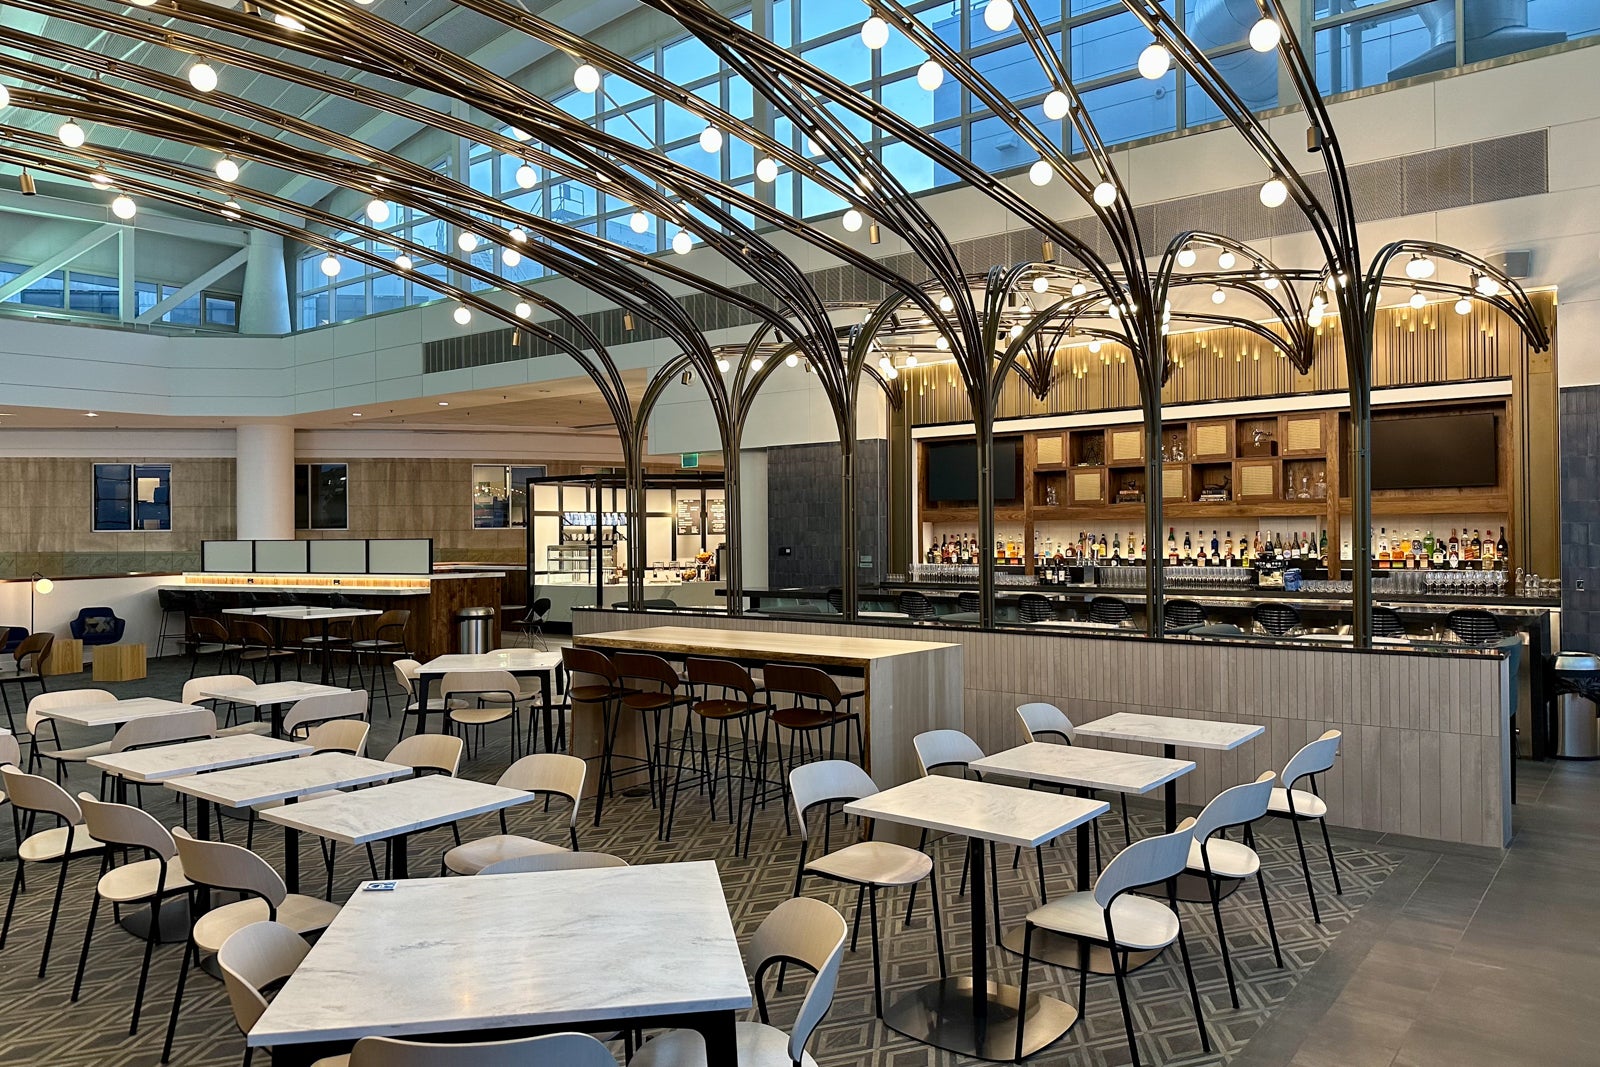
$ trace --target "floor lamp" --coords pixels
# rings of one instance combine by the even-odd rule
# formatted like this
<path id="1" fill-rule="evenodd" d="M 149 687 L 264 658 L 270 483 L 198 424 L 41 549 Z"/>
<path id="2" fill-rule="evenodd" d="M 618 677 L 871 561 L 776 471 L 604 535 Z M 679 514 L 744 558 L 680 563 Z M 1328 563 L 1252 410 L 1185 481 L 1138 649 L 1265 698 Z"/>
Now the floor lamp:
<path id="1" fill-rule="evenodd" d="M 35 616 L 35 604 L 36 596 L 46 596 L 52 593 L 54 586 L 53 580 L 37 572 L 33 572 L 30 576 L 30 622 L 29 633 L 33 633 L 36 627 Z"/>

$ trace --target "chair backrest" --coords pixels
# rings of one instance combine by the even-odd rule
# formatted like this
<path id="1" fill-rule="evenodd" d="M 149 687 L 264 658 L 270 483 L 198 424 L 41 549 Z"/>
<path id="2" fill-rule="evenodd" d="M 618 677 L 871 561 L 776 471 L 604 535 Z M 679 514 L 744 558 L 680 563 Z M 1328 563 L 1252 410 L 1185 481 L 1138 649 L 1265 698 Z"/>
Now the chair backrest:
<path id="1" fill-rule="evenodd" d="M 1454 609 L 1447 615 L 1445 624 L 1446 628 L 1464 643 L 1477 645 L 1494 643 L 1503 636 L 1499 622 L 1489 611 L 1477 608 Z"/>
<path id="2" fill-rule="evenodd" d="M 655 655 L 627 652 L 617 652 L 612 655 L 612 662 L 621 681 L 642 681 L 660 687 L 663 692 L 673 693 L 684 681 L 672 666 L 664 659 Z"/>
<path id="3" fill-rule="evenodd" d="M 383 759 L 387 762 L 407 766 L 419 774 L 425 771 L 435 771 L 452 776 L 457 774 L 464 744 L 462 737 L 452 735 L 427 733 L 415 734 L 398 742 Z"/>
<path id="4" fill-rule="evenodd" d="M 241 643 L 250 648 L 261 648 L 270 649 L 274 647 L 274 640 L 272 634 L 263 624 L 250 619 L 241 619 L 235 622 L 235 631 Z"/>
<path id="5" fill-rule="evenodd" d="M 407 609 L 390 609 L 384 611 L 376 620 L 374 624 L 374 632 L 384 630 L 394 627 L 405 627 L 409 623 L 411 612 Z"/>
<path id="6" fill-rule="evenodd" d="M 1273 636 L 1283 636 L 1300 624 L 1300 612 L 1292 605 L 1272 603 L 1261 603 L 1254 608 L 1252 614 L 1254 620 Z"/>
<path id="7" fill-rule="evenodd" d="M 523 757 L 514 762 L 499 778 L 497 785 L 538 794 L 560 795 L 568 798 L 572 804 L 570 823 L 575 828 L 586 775 L 587 763 L 579 757 L 557 753 L 538 753 Z"/>
<path id="8" fill-rule="evenodd" d="M 190 609 L 192 601 L 192 594 L 188 591 L 177 589 L 157 588 L 158 603 L 163 613 L 176 612 L 181 611 L 186 612 Z"/>
<path id="9" fill-rule="evenodd" d="M 932 618 L 935 614 L 932 604 L 923 593 L 913 590 L 906 590 L 901 592 L 898 598 L 898 607 L 901 612 L 914 619 Z"/>
<path id="10" fill-rule="evenodd" d="M 194 883 L 216 889 L 233 890 L 262 897 L 275 910 L 287 896 L 286 886 L 281 876 L 266 860 L 243 846 L 217 841 L 195 839 L 183 827 L 176 827 L 172 833 L 185 874 Z"/>
<path id="11" fill-rule="evenodd" d="M 1372 606 L 1372 631 L 1375 636 L 1397 637 L 1405 635 L 1404 625 L 1400 615 L 1395 609 L 1382 606 Z"/>
<path id="12" fill-rule="evenodd" d="M 1117 896 L 1128 890 L 1166 880 L 1180 874 L 1186 866 L 1193 837 L 1189 829 L 1136 840 L 1119 852 L 1105 867 L 1093 889 L 1095 898 L 1102 908 L 1109 907 Z"/>
<path id="13" fill-rule="evenodd" d="M 236 1023 L 241 1031 L 248 1033 L 269 1006 L 262 990 L 293 974 L 310 950 L 308 942 L 289 926 L 273 921 L 260 921 L 242 927 L 227 937 L 218 951 L 216 959 L 222 974 Z"/>
<path id="14" fill-rule="evenodd" d="M 17 645 L 13 652 L 14 661 L 20 670 L 25 660 L 33 656 L 33 661 L 28 668 L 37 672 L 49 655 L 54 639 L 54 634 L 49 632 L 31 633 Z"/>
<path id="15" fill-rule="evenodd" d="M 685 664 L 687 679 L 691 687 L 702 687 L 736 691 L 742 694 L 746 700 L 754 701 L 757 687 L 747 670 L 739 664 L 730 660 L 695 657 L 688 657 Z"/>
<path id="16" fill-rule="evenodd" d="M 72 827 L 83 823 L 83 815 L 79 806 L 65 790 L 48 778 L 26 773 L 13 765 L 0 766 L 0 780 L 14 807 L 20 811 L 40 812 L 56 815 Z"/>
<path id="17" fill-rule="evenodd" d="M 845 920 L 832 906 L 815 898 L 795 897 L 781 903 L 764 919 L 753 936 L 747 957 L 758 993 L 764 1005 L 763 977 L 769 966 L 796 961 L 812 970 L 815 975 L 803 999 L 790 1034 L 788 1054 L 794 1064 L 802 1061 L 806 1044 L 830 1006 L 834 995 L 847 929 Z"/>
<path id="18" fill-rule="evenodd" d="M 1166 623 L 1169 628 L 1199 626 L 1205 624 L 1205 612 L 1201 605 L 1191 600 L 1181 599 L 1171 599 L 1165 603 Z"/>
<path id="19" fill-rule="evenodd" d="M 1288 761 L 1281 775 L 1281 781 L 1285 787 L 1292 788 L 1295 783 L 1308 775 L 1319 774 L 1331 769 L 1338 755 L 1342 734 L 1340 730 L 1330 730 L 1303 747 Z"/>
<path id="20" fill-rule="evenodd" d="M 295 736 L 296 731 L 307 724 L 336 719 L 366 719 L 369 706 L 369 694 L 364 689 L 340 693 L 315 695 L 298 700 L 284 717 L 282 728 L 285 735 L 291 737 Z"/>
<path id="21" fill-rule="evenodd" d="M 397 678 L 404 692 L 409 696 L 414 696 L 413 682 L 420 670 L 422 664 L 414 659 L 396 659 L 392 665 Z"/>
<path id="22" fill-rule="evenodd" d="M 147 849 L 166 861 L 176 855 L 176 845 L 170 832 L 154 816 L 135 806 L 101 801 L 92 794 L 85 791 L 79 793 L 77 798 L 88 834 L 102 843 Z"/>
<path id="23" fill-rule="evenodd" d="M 20 745 L 15 736 L 8 731 L 0 729 L 0 765 L 21 766 L 21 752 Z"/>
<path id="24" fill-rule="evenodd" d="M 563 665 L 570 674 L 586 674 L 601 678 L 610 685 L 617 685 L 620 681 L 615 668 L 608 656 L 594 649 L 572 646 L 562 646 L 561 651 Z"/>
<path id="25" fill-rule="evenodd" d="M 228 643 L 233 640 L 226 625 L 218 620 L 203 616 L 196 615 L 189 617 L 188 628 L 192 636 L 199 641 L 222 643 Z"/>
<path id="26" fill-rule="evenodd" d="M 844 608 L 844 599 L 842 589 L 834 588 L 830 588 L 826 594 L 826 600 L 830 608 L 837 612 L 843 613 Z"/>
<path id="27" fill-rule="evenodd" d="M 792 797 L 799 817 L 800 830 L 803 838 L 808 835 L 806 815 L 811 808 L 824 802 L 859 799 L 879 792 L 877 785 L 860 765 L 844 760 L 822 760 L 795 767 L 789 776 Z"/>
<path id="28" fill-rule="evenodd" d="M 530 621 L 541 622 L 552 607 L 552 599 L 547 597 L 540 597 L 533 600 L 529 617 Z"/>
<path id="29" fill-rule="evenodd" d="M 569 852 L 563 851 L 514 857 L 488 865 L 479 871 L 478 875 L 529 873 L 564 870 L 610 868 L 629 866 L 625 861 L 613 855 L 594 852 Z"/>
<path id="30" fill-rule="evenodd" d="M 1018 707 L 1017 711 L 1025 735 L 1030 743 L 1052 736 L 1060 737 L 1066 743 L 1072 743 L 1075 737 L 1075 727 L 1065 713 L 1055 705 L 1045 702 L 1029 702 Z"/>
<path id="31" fill-rule="evenodd" d="M 1056 604 L 1050 598 L 1038 593 L 1025 593 L 1019 598 L 1018 607 L 1020 621 L 1027 623 L 1035 623 L 1056 620 Z"/>
<path id="32" fill-rule="evenodd" d="M 315 724 L 308 732 L 304 740 L 313 746 L 316 752 L 342 752 L 357 756 L 363 756 L 370 727 L 366 721 L 351 719 L 335 719 Z"/>
<path id="33" fill-rule="evenodd" d="M 843 701 L 843 696 L 835 680 L 824 671 L 815 667 L 777 663 L 770 663 L 763 668 L 763 677 L 768 693 L 781 693 L 824 701 L 835 707 Z"/>
<path id="34" fill-rule="evenodd" d="M 215 713 L 208 708 L 196 708 L 169 714 L 149 716 L 129 720 L 118 728 L 111 742 L 111 752 L 120 752 L 151 746 L 214 737 L 218 731 Z"/>
<path id="35" fill-rule="evenodd" d="M 117 698 L 110 692 L 101 689 L 54 690 L 40 694 L 29 700 L 26 718 L 28 732 L 36 734 L 38 724 L 45 718 L 44 713 L 55 708 L 104 704 L 116 702 Z"/>
<path id="36" fill-rule="evenodd" d="M 1195 839 L 1202 842 L 1221 829 L 1250 823 L 1266 815 L 1276 774 L 1267 770 L 1253 782 L 1241 784 L 1222 791 L 1208 803 L 1195 819 L 1191 829 Z"/>
<path id="37" fill-rule="evenodd" d="M 1107 596 L 1094 596 L 1090 602 L 1090 621 L 1102 624 L 1119 625 L 1131 618 L 1127 604 L 1119 599 Z"/>
<path id="38" fill-rule="evenodd" d="M 560 1033 L 519 1039 L 459 1044 L 431 1044 L 384 1037 L 367 1037 L 357 1042 L 350 1055 L 349 1067 L 616 1067 L 615 1057 L 597 1038 L 582 1033 Z"/>
<path id="39" fill-rule="evenodd" d="M 515 677 L 507 671 L 489 670 L 450 671 L 443 676 L 439 688 L 441 696 L 448 697 L 459 694 L 479 695 L 490 694 L 503 694 L 514 701 L 520 694 L 520 687 Z"/>
<path id="40" fill-rule="evenodd" d="M 978 593 L 969 591 L 958 592 L 957 601 L 958 611 L 965 613 L 975 613 L 981 611 L 982 599 Z"/>
<path id="41" fill-rule="evenodd" d="M 258 684 L 246 675 L 233 674 L 189 679 L 184 683 L 180 702 L 190 705 L 197 705 L 200 701 L 215 699 L 225 700 L 225 697 L 209 697 L 202 694 L 206 692 L 234 692 L 252 688 Z"/>
<path id="42" fill-rule="evenodd" d="M 964 769 L 974 760 L 982 758 L 984 754 L 978 743 L 961 731 L 952 729 L 941 729 L 920 733 L 914 737 L 913 743 L 923 774 L 928 775 L 938 768 L 955 766 Z"/>

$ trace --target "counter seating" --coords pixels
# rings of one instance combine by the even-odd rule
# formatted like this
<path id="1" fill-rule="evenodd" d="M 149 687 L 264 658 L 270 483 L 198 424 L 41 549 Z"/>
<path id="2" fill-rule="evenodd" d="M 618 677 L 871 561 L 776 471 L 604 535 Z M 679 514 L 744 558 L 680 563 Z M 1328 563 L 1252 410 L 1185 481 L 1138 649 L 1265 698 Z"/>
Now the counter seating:
<path id="1" fill-rule="evenodd" d="M 8 727 L 14 734 L 16 730 L 8 689 L 14 686 L 25 708 L 28 701 L 27 682 L 38 682 L 41 694 L 46 691 L 42 668 L 48 658 L 54 642 L 54 635 L 49 633 L 26 634 L 12 649 L 14 670 L 0 675 L 0 702 L 4 707 L 8 721 Z"/>
<path id="2" fill-rule="evenodd" d="M 1117 598 L 1106 596 L 1096 596 L 1091 599 L 1089 607 L 1089 621 L 1104 625 L 1120 626 L 1132 619 L 1127 603 Z"/>
<path id="3" fill-rule="evenodd" d="M 1169 629 L 1204 626 L 1206 621 L 1204 609 L 1201 605 L 1191 600 L 1181 599 L 1172 599 L 1165 602 L 1166 626 Z"/>
<path id="4" fill-rule="evenodd" d="M 1404 637 L 1406 633 L 1401 617 L 1393 608 L 1374 606 L 1372 610 L 1372 631 L 1374 636 L 1393 637 Z"/>
<path id="5" fill-rule="evenodd" d="M 1252 617 L 1258 626 L 1267 633 L 1279 637 L 1284 636 L 1299 628 L 1301 620 L 1299 611 L 1291 605 L 1272 603 L 1260 603 L 1252 610 Z"/>

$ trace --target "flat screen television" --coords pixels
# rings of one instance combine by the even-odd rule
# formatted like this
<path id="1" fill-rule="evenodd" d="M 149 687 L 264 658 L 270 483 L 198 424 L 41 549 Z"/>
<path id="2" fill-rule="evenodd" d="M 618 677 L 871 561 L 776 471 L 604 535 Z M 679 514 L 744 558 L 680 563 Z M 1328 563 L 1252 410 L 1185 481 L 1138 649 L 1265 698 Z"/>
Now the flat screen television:
<path id="1" fill-rule="evenodd" d="M 1372 483 L 1374 490 L 1393 490 L 1486 487 L 1498 484 L 1498 465 L 1496 415 L 1486 412 L 1375 419 L 1372 426 Z"/>
<path id="2" fill-rule="evenodd" d="M 926 449 L 928 503 L 976 504 L 978 499 L 977 482 L 977 454 L 975 442 L 970 441 L 930 442 Z M 993 490 L 996 505 L 1020 503 L 1021 438 L 995 439 L 993 447 Z"/>

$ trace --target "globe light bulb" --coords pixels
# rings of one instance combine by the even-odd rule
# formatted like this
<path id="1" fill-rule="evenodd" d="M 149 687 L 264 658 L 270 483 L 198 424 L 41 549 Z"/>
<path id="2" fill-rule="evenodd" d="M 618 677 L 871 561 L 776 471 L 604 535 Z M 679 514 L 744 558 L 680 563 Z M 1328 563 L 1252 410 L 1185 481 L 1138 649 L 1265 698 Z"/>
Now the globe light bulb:
<path id="1" fill-rule="evenodd" d="M 1211 295 L 1211 300 L 1213 304 L 1220 305 L 1226 301 L 1227 297 L 1226 291 L 1220 287 L 1216 287 Z"/>
<path id="2" fill-rule="evenodd" d="M 673 236 L 671 244 L 673 251 L 681 256 L 687 254 L 692 250 L 693 240 L 690 234 L 685 230 L 680 230 Z"/>
<path id="3" fill-rule="evenodd" d="M 1260 53 L 1267 53 L 1276 49 L 1281 41 L 1282 37 L 1282 28 L 1276 21 L 1270 18 L 1262 18 L 1254 24 L 1249 32 L 1249 41 L 1251 48 Z"/>
<path id="4" fill-rule="evenodd" d="M 917 84 L 926 91 L 933 92 L 943 84 L 945 72 L 943 66 L 933 59 L 928 59 L 919 66 L 916 76 Z"/>
<path id="5" fill-rule="evenodd" d="M 1313 306 L 1307 317 L 1308 324 L 1313 327 L 1321 326 L 1324 314 L 1322 306 Z"/>
<path id="6" fill-rule="evenodd" d="M 1013 339 L 1020 335 L 1023 329 L 1022 324 L 1013 324 L 1008 332 L 1008 336 Z"/>
<path id="7" fill-rule="evenodd" d="M 944 295 L 939 299 L 938 306 L 941 311 L 947 313 L 953 311 L 954 305 L 953 299 L 948 295 Z"/>
<path id="8" fill-rule="evenodd" d="M 758 180 L 764 183 L 771 183 L 777 178 L 779 170 L 778 163 L 769 157 L 763 157 L 756 163 L 755 174 Z"/>
<path id="9" fill-rule="evenodd" d="M 329 278 L 335 278 L 341 273 L 342 265 L 337 256 L 329 252 L 320 262 L 319 267 L 322 274 Z"/>
<path id="10" fill-rule="evenodd" d="M 1414 290 L 1408 301 L 1410 307 L 1414 309 L 1420 309 L 1424 307 L 1426 303 L 1426 296 L 1419 290 Z"/>
<path id="11" fill-rule="evenodd" d="M 58 138 L 65 147 L 72 148 L 82 147 L 86 140 L 86 134 L 83 128 L 74 121 L 69 119 L 58 128 Z"/>
<path id="12" fill-rule="evenodd" d="M 764 367 L 764 360 L 760 357 L 754 357 L 750 362 L 750 367 L 753 372 L 758 372 Z"/>
<path id="13" fill-rule="evenodd" d="M 984 9 L 983 18 L 986 26 L 992 31 L 997 33 L 1008 29 L 1014 21 L 1014 9 L 1010 0 L 989 0 Z"/>
<path id="14" fill-rule="evenodd" d="M 1177 254 L 1176 261 L 1180 267 L 1187 268 L 1193 267 L 1197 260 L 1197 254 L 1192 248 L 1184 247 Z"/>
<path id="15" fill-rule="evenodd" d="M 526 231 L 520 227 L 513 227 L 508 232 L 508 237 L 513 241 L 519 244 L 526 243 L 528 239 L 528 235 Z"/>
<path id="16" fill-rule="evenodd" d="M 889 34 L 889 27 L 885 20 L 877 16 L 871 16 L 863 23 L 860 32 L 860 36 L 863 43 L 869 50 L 880 50 L 887 42 Z"/>
<path id="17" fill-rule="evenodd" d="M 719 357 L 716 362 L 719 372 L 726 373 L 730 368 L 730 362 L 725 358 L 721 358 Z"/>
<path id="18" fill-rule="evenodd" d="M 918 366 L 918 357 L 914 354 L 907 354 L 904 359 L 904 365 L 909 368 Z"/>
<path id="19" fill-rule="evenodd" d="M 856 232 L 860 230 L 863 224 L 863 215 L 857 210 L 853 208 L 846 211 L 842 216 L 841 223 L 845 230 L 851 232 Z"/>
<path id="20" fill-rule="evenodd" d="M 10 95 L 9 91 L 4 85 L 0 85 L 0 109 L 9 106 L 10 102 Z"/>
<path id="21" fill-rule="evenodd" d="M 1277 277 L 1272 275 L 1267 275 L 1263 280 L 1264 287 L 1269 290 L 1274 290 L 1278 288 L 1280 283 Z"/>
<path id="22" fill-rule="evenodd" d="M 650 218 L 642 211 L 635 211 L 630 218 L 629 225 L 631 230 L 636 233 L 642 234 L 648 231 L 650 224 Z"/>
<path id="23" fill-rule="evenodd" d="M 1048 292 L 1050 286 L 1049 279 L 1042 275 L 1035 277 L 1032 282 L 1032 290 L 1037 294 L 1043 294 Z"/>
<path id="24" fill-rule="evenodd" d="M 219 78 L 216 70 L 209 64 L 202 60 L 191 65 L 187 73 L 188 79 L 192 87 L 198 92 L 207 93 L 214 91 L 218 87 Z"/>
<path id="25" fill-rule="evenodd" d="M 513 248 L 507 247 L 501 251 L 501 258 L 503 265 L 509 268 L 514 268 L 520 264 L 522 257 L 520 252 Z"/>
<path id="26" fill-rule="evenodd" d="M 516 169 L 515 180 L 518 187 L 524 190 L 532 189 L 537 181 L 537 174 L 532 166 L 525 162 Z"/>
<path id="27" fill-rule="evenodd" d="M 585 63 L 578 66 L 574 71 L 573 82 L 577 91 L 587 94 L 591 94 L 597 91 L 600 85 L 601 78 L 600 73 L 593 65 Z"/>
<path id="28" fill-rule="evenodd" d="M 1237 261 L 1236 257 L 1232 251 L 1224 249 L 1218 256 L 1218 268 L 1224 270 L 1230 270 L 1235 266 Z"/>
<path id="29" fill-rule="evenodd" d="M 225 182 L 233 182 L 238 179 L 240 172 L 239 165 L 229 157 L 223 157 L 214 165 L 214 172 L 219 179 Z"/>
<path id="30" fill-rule="evenodd" d="M 935 346 L 938 351 L 948 351 L 950 347 L 948 339 L 941 334 L 935 340 Z"/>
<path id="31" fill-rule="evenodd" d="M 1261 203 L 1268 208 L 1276 208 L 1285 203 L 1288 197 L 1287 185 L 1280 179 L 1274 178 L 1264 183 L 1260 189 L 1259 196 Z"/>
<path id="32" fill-rule="evenodd" d="M 397 268 L 402 271 L 410 271 L 413 267 L 413 262 L 410 256 L 403 253 L 395 257 L 394 263 Z"/>
<path id="33" fill-rule="evenodd" d="M 1092 339 L 1088 345 L 1088 351 L 1092 354 L 1097 354 L 1101 351 L 1102 343 L 1099 339 Z"/>
<path id="34" fill-rule="evenodd" d="M 111 208 L 114 215 L 123 220 L 131 220 L 137 213 L 137 205 L 131 197 L 124 194 L 116 197 L 112 202 Z"/>
<path id="35" fill-rule="evenodd" d="M 1458 315 L 1465 316 L 1471 313 L 1472 309 L 1472 301 L 1468 298 L 1464 297 L 1455 302 L 1454 309 Z"/>
<path id="36" fill-rule="evenodd" d="M 1158 41 L 1146 47 L 1138 58 L 1137 65 L 1140 75 L 1147 80 L 1159 80 L 1171 69 L 1172 57 L 1167 48 Z"/>
<path id="37" fill-rule="evenodd" d="M 521 301 L 516 304 L 514 311 L 519 318 L 528 319 L 532 316 L 532 308 L 531 304 L 525 301 Z"/>
<path id="38" fill-rule="evenodd" d="M 478 246 L 479 242 L 478 236 L 469 231 L 463 231 L 458 237 L 456 242 L 458 247 L 462 252 L 469 253 L 475 251 Z"/>
<path id="39" fill-rule="evenodd" d="M 1501 287 L 1495 279 L 1487 275 L 1483 275 L 1478 278 L 1474 288 L 1477 293 L 1485 297 L 1494 297 L 1500 293 Z"/>
<path id="40" fill-rule="evenodd" d="M 799 362 L 798 355 L 792 352 L 787 355 L 784 362 L 787 367 L 793 368 L 797 366 Z"/>
<path id="41" fill-rule="evenodd" d="M 1056 121 L 1063 119 L 1070 111 L 1070 100 L 1066 93 L 1058 89 L 1050 92 L 1043 101 L 1043 112 L 1047 118 Z"/>
<path id="42" fill-rule="evenodd" d="M 1033 185 L 1042 187 L 1050 183 L 1054 175 L 1053 167 L 1047 160 L 1041 159 L 1034 162 L 1029 170 L 1029 178 Z"/>
<path id="43" fill-rule="evenodd" d="M 1433 276 L 1437 268 L 1431 259 L 1419 253 L 1414 253 L 1412 257 L 1406 264 L 1405 271 L 1410 278 L 1417 280 L 1424 280 Z"/>
<path id="44" fill-rule="evenodd" d="M 699 143 L 703 150 L 709 153 L 716 153 L 720 151 L 724 140 L 722 132 L 714 126 L 708 126 L 701 133 L 699 137 Z"/>
<path id="45" fill-rule="evenodd" d="M 1096 204 L 1102 207 L 1108 207 L 1115 203 L 1117 198 L 1116 186 L 1107 180 L 1096 185 L 1093 191 L 1093 199 Z"/>
<path id="46" fill-rule="evenodd" d="M 1075 282 L 1071 290 L 1072 297 L 1081 297 L 1085 295 L 1087 291 L 1087 287 L 1085 283 L 1080 280 Z"/>
<path id="47" fill-rule="evenodd" d="M 391 212 L 389 204 L 381 199 L 373 199 L 366 205 L 365 214 L 368 220 L 376 224 L 383 224 L 390 218 Z"/>
<path id="48" fill-rule="evenodd" d="M 472 317 L 472 313 L 470 309 L 463 305 L 458 305 L 453 312 L 453 318 L 456 323 L 463 326 L 468 325 L 471 321 Z"/>

